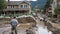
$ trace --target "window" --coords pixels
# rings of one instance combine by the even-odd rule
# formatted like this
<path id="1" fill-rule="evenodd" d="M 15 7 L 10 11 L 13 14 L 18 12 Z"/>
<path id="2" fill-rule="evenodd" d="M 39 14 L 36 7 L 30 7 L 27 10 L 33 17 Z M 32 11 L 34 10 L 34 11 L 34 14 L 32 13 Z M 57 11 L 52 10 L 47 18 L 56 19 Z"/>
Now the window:
<path id="1" fill-rule="evenodd" d="M 7 8 L 15 8 L 15 5 L 9 5 L 11 6 L 7 6 Z"/>
<path id="2" fill-rule="evenodd" d="M 14 5 L 11 7 L 14 8 Z"/>
<path id="3" fill-rule="evenodd" d="M 21 8 L 23 8 L 23 5 L 21 5 Z"/>
<path id="4" fill-rule="evenodd" d="M 16 6 L 15 4 L 14 8 L 18 8 L 17 4 Z"/>
<path id="5" fill-rule="evenodd" d="M 12 7 L 8 5 L 7 8 L 11 8 Z"/>
<path id="6" fill-rule="evenodd" d="M 12 9 L 12 4 L 11 7 Z"/>
<path id="7" fill-rule="evenodd" d="M 9 8 L 14 8 L 14 5 L 10 5 L 10 6 L 7 7 Z"/>
<path id="8" fill-rule="evenodd" d="M 21 5 L 21 8 L 27 8 L 27 5 Z"/>
<path id="9" fill-rule="evenodd" d="M 11 5 L 11 8 L 14 8 L 14 5 Z"/>
<path id="10" fill-rule="evenodd" d="M 27 5 L 24 5 L 24 8 L 27 8 Z"/>

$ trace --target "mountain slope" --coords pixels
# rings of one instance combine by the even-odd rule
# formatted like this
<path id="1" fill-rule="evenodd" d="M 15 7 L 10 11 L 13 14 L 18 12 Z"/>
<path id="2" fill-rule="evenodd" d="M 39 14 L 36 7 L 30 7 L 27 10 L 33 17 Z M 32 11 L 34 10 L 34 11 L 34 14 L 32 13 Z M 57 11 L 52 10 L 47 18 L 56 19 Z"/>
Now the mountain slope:
<path id="1" fill-rule="evenodd" d="M 38 0 L 38 4 L 39 8 L 42 8 L 45 4 L 47 0 Z M 36 1 L 32 1 L 30 2 L 32 6 L 33 9 L 36 5 Z"/>

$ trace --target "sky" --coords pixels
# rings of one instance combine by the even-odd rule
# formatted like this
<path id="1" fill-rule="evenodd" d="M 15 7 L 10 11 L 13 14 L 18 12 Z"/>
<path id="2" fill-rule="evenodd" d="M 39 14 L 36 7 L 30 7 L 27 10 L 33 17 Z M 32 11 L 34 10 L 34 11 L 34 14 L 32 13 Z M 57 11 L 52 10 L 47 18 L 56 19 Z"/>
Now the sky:
<path id="1" fill-rule="evenodd" d="M 23 0 L 9 0 L 12 1 L 25 1 Z M 26 0 L 29 1 L 37 1 L 35 0 Z"/>

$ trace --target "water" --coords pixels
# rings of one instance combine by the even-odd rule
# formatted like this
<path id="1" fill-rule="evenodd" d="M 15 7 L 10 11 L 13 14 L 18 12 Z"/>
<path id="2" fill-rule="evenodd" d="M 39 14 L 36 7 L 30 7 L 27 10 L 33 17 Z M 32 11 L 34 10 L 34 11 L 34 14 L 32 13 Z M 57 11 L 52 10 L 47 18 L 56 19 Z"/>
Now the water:
<path id="1" fill-rule="evenodd" d="M 38 26 L 38 31 L 37 29 L 36 34 L 52 34 L 52 32 L 50 31 L 48 31 L 47 27 L 43 28 L 42 26 Z"/>
<path id="2" fill-rule="evenodd" d="M 45 24 L 41 24 L 43 22 L 41 22 L 38 20 L 36 20 L 38 24 L 37 25 L 37 29 L 36 34 L 52 34 L 52 32 L 50 31 L 48 31 L 47 27 L 43 26 L 41 26 Z M 8 30 L 12 28 L 11 27 L 7 27 L 7 29 L 5 26 L 4 28 L 0 28 L 0 34 L 4 33 L 3 32 Z M 20 30 L 19 29 L 18 34 L 24 34 L 27 33 L 23 30 Z M 10 32 L 5 33 L 8 34 Z M 40 25 L 39 23 L 40 22 Z M 44 27 L 45 27 L 45 28 L 44 29 Z"/>
<path id="3" fill-rule="evenodd" d="M 47 27 L 43 28 L 45 27 L 38 25 L 37 28 L 36 34 L 52 34 L 52 32 L 50 31 L 48 31 Z M 0 34 L 4 33 L 3 32 L 3 31 L 7 31 L 7 30 L 11 29 L 11 27 L 7 27 L 7 29 L 5 26 L 4 28 L 0 28 Z M 21 33 L 22 34 L 27 33 L 25 32 L 20 30 L 19 32 L 18 30 L 18 34 Z M 9 33 L 8 31 L 7 33 Z M 22 33 L 22 32 L 23 32 L 24 33 Z"/>
<path id="4" fill-rule="evenodd" d="M 7 31 L 12 27 L 2 27 L 4 28 L 0 28 L 0 34 L 1 34 L 5 31 Z M 9 33 L 9 32 L 8 31 L 8 33 Z"/>

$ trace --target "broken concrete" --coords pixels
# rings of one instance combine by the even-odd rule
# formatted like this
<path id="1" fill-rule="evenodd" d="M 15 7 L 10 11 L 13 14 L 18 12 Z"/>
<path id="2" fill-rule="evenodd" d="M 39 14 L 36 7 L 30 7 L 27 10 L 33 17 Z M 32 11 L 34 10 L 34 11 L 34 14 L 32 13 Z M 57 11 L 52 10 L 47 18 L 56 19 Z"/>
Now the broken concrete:
<path id="1" fill-rule="evenodd" d="M 59 24 L 51 23 L 45 22 L 45 26 L 47 26 L 47 28 L 50 32 L 51 30 L 53 34 L 60 34 L 60 25 Z"/>

